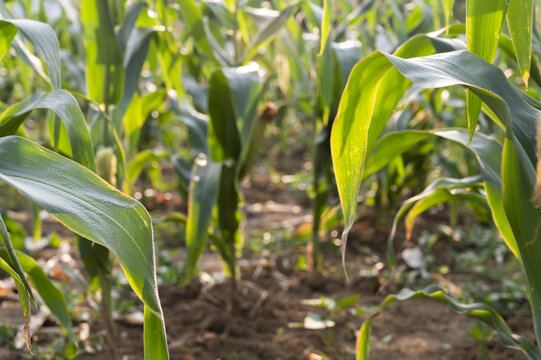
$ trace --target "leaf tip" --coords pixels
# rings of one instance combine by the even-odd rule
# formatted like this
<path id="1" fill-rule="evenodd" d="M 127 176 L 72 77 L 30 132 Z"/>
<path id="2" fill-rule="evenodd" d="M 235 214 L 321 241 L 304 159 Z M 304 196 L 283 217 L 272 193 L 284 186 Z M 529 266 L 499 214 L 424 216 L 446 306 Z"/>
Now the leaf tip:
<path id="1" fill-rule="evenodd" d="M 523 74 L 522 78 L 525 85 L 526 90 L 528 90 L 528 84 L 530 76 L 530 72 L 529 71 L 525 71 Z"/>

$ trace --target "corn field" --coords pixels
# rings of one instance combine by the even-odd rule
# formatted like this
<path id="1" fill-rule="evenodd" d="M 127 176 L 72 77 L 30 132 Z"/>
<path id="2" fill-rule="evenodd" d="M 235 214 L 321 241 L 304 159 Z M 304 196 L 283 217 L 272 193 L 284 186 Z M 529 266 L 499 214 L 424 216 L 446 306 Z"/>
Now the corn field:
<path id="1" fill-rule="evenodd" d="M 541 359 L 541 166 L 537 159 L 541 150 L 541 46 L 539 1 L 533 0 L 50 0 L 4 0 L 0 8 L 0 359 L 358 359 Z"/>

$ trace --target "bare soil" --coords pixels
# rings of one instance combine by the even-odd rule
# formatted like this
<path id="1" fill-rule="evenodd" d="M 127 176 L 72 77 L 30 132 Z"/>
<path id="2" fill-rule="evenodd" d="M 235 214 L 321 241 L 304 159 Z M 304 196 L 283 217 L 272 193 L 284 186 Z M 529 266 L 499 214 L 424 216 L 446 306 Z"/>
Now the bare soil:
<path id="1" fill-rule="evenodd" d="M 357 245 L 368 248 L 384 257 L 386 234 L 376 230 L 373 221 L 367 217 L 355 225 L 348 244 L 347 264 L 351 279 L 346 282 L 337 250 L 325 255 L 323 275 L 317 276 L 295 267 L 299 257 L 305 253 L 305 248 L 291 248 L 284 254 L 272 254 L 264 258 L 253 256 L 240 261 L 241 279 L 234 291 L 229 283 L 218 281 L 220 276 L 209 277 L 201 283 L 194 283 L 187 287 L 164 285 L 159 288 L 165 315 L 171 358 L 187 360 L 291 360 L 354 359 L 356 333 L 367 316 L 352 315 L 350 309 L 380 304 L 386 294 L 378 292 L 381 282 L 376 276 L 361 276 L 363 267 L 374 266 L 373 259 L 355 250 Z M 456 314 L 445 304 L 424 300 L 413 300 L 394 304 L 373 320 L 371 360 L 426 360 L 483 360 L 480 343 L 465 335 L 475 322 L 466 316 Z M 305 227 L 310 223 L 309 203 L 305 197 L 288 195 L 281 189 L 270 189 L 264 180 L 253 184 L 246 192 L 247 231 L 270 231 L 281 227 L 289 231 Z M 117 321 L 119 359 L 126 360 L 143 359 L 142 325 Z M 21 314 L 14 294 L 0 293 L 0 325 L 21 323 Z M 357 303 L 344 309 L 331 311 L 326 308 L 304 305 L 303 300 L 325 297 L 337 300 L 355 294 L 361 295 Z M 497 360 L 525 359 L 519 352 L 505 348 L 499 338 L 493 336 L 487 343 L 490 359 Z M 511 316 L 507 320 L 513 331 L 533 339 L 532 322 L 529 316 Z M 54 322 L 50 321 L 33 336 L 37 344 L 45 344 L 60 334 Z M 324 329 L 308 329 L 300 326 L 311 312 L 323 319 L 334 321 L 335 325 Z M 202 270 L 210 274 L 220 270 L 221 265 L 215 254 L 208 253 L 203 256 Z M 12 351 L 8 342 L 0 347 L 0 359 L 11 360 L 28 358 L 24 350 Z M 111 358 L 108 352 L 89 353 L 87 358 L 98 360 Z M 449 249 L 434 247 L 436 257 L 445 259 Z M 236 309 L 229 309 L 229 299 L 236 299 Z M 391 286 L 386 288 L 388 293 L 400 290 Z M 92 331 L 100 331 L 99 326 L 94 323 Z M 406 245 L 397 243 L 397 251 Z M 45 260 L 50 255 L 43 253 Z"/>

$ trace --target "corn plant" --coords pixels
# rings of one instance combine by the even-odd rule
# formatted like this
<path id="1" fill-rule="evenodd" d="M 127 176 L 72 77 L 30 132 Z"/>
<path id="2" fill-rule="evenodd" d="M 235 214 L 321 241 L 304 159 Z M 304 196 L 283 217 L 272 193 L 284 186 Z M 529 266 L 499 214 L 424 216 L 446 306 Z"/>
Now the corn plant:
<path id="1" fill-rule="evenodd" d="M 274 116 L 257 108 L 268 85 L 268 80 L 264 81 L 264 69 L 253 59 L 269 55 L 257 50 L 273 39 L 297 6 L 293 4 L 279 12 L 257 9 L 243 8 L 233 3 L 204 3 L 198 4 L 194 1 L 178 0 L 180 13 L 191 34 L 194 50 L 202 55 L 201 59 L 186 59 L 191 65 L 184 79 L 190 79 L 186 88 L 188 94 L 192 96 L 195 109 L 184 99 L 179 98 L 176 108 L 191 134 L 192 155 L 187 159 L 177 155 L 173 157 L 173 162 L 188 196 L 188 214 L 186 222 L 186 234 L 187 256 L 184 265 L 185 282 L 189 282 L 197 272 L 197 262 L 206 245 L 209 236 L 209 224 L 215 223 L 210 239 L 221 255 L 234 288 L 238 274 L 236 259 L 243 243 L 242 234 L 239 230 L 242 219 L 241 207 L 242 197 L 239 188 L 240 181 L 247 176 L 256 158 L 266 124 Z M 213 17 L 221 18 L 221 22 L 210 22 Z M 210 71 L 209 78 L 204 77 L 205 71 Z M 224 31 L 222 27 L 229 27 L 230 31 Z M 198 111 L 206 111 L 207 115 Z"/>
<path id="2" fill-rule="evenodd" d="M 415 37 L 409 40 L 393 55 L 377 51 L 356 65 L 352 72 L 342 98 L 331 136 L 331 147 L 336 178 L 346 222 L 343 240 L 353 224 L 359 186 L 369 164 L 373 165 L 390 158 L 419 140 L 434 136 L 455 142 L 472 152 L 479 164 L 484 192 L 476 195 L 484 194 L 491 210 L 494 221 L 507 245 L 521 264 L 526 275 L 528 292 L 538 345 L 541 338 L 541 328 L 539 287 L 541 286 L 537 258 L 539 254 L 539 226 L 540 213 L 532 199 L 536 185 L 536 166 L 537 162 L 536 129 L 540 109 L 539 103 L 523 91 L 511 84 L 499 68 L 491 64 L 501 39 L 502 25 L 506 19 L 512 46 L 511 51 L 515 56 L 520 77 L 527 86 L 530 76 L 538 71 L 531 70 L 533 1 L 487 2 L 471 0 L 467 2 L 466 34 L 467 44 L 433 35 Z M 468 90 L 468 129 L 445 129 L 420 132 L 409 131 L 390 135 L 378 140 L 384 126 L 403 94 L 412 84 L 425 89 L 460 85 Z M 449 303 L 457 310 L 478 318 L 496 330 L 506 345 L 521 350 L 528 359 L 540 359 L 539 350 L 527 339 L 513 335 L 497 313 L 486 305 L 458 305 L 436 289 L 414 292 L 405 290 L 398 295 L 387 297 L 380 309 L 385 308 L 390 302 L 415 297 L 425 297 Z M 466 179 L 457 179 L 444 186 L 434 186 L 418 199 L 416 212 L 456 195 L 469 193 L 455 190 L 461 186 L 473 189 L 478 179 L 468 184 Z M 480 109 L 484 111 L 503 132 L 503 136 L 475 132 Z M 368 356 L 370 321 L 360 330 L 358 358 L 363 359 Z"/>
<path id="3" fill-rule="evenodd" d="M 1 20 L 1 44 L 0 53 L 2 57 L 11 46 L 18 31 L 31 43 L 46 65 L 45 70 L 40 60 L 29 52 L 24 43 L 19 40 L 12 45 L 26 54 L 25 60 L 46 82 L 51 90 L 45 93 L 38 93 L 5 109 L 1 115 L 0 125 L 1 136 L 0 177 L 50 213 L 80 237 L 79 243 L 82 257 L 91 276 L 95 276 L 102 287 L 104 297 L 108 296 L 110 282 L 107 271 L 109 252 L 119 261 L 132 287 L 145 304 L 145 358 L 168 358 L 163 317 L 156 286 L 154 248 L 151 222 L 148 213 L 138 202 L 115 190 L 92 172 L 97 170 L 91 137 L 84 117 L 74 97 L 61 88 L 59 45 L 54 31 L 46 24 L 28 20 Z M 28 322 L 30 316 L 28 302 L 32 292 L 23 271 L 27 272 L 35 287 L 65 328 L 73 335 L 61 296 L 50 286 L 31 259 L 15 252 L 2 221 L 0 228 L 5 249 L 2 266 L 14 277 L 19 288 L 22 307 Z M 20 132 L 20 126 L 34 109 L 49 109 L 57 115 L 52 144 L 58 144 L 61 123 L 69 141 L 64 146 L 65 151 L 74 161 L 69 160 L 21 137 L 8 136 Z M 91 247 L 90 241 L 96 245 Z"/>
<path id="4" fill-rule="evenodd" d="M 265 126 L 264 118 L 257 113 L 259 100 L 262 93 L 260 73 L 257 68 L 241 67 L 218 70 L 211 76 L 209 92 L 208 154 L 201 153 L 195 161 L 191 180 L 186 230 L 187 254 L 185 270 L 188 281 L 193 276 L 198 259 L 205 246 L 209 223 L 213 216 L 213 206 L 217 205 L 217 224 L 216 231 L 213 235 L 214 244 L 218 249 L 227 267 L 228 272 L 232 279 L 237 278 L 236 258 L 242 243 L 242 234 L 238 232 L 241 216 L 239 209 L 240 202 L 239 185 L 241 179 L 245 177 L 253 163 Z"/>

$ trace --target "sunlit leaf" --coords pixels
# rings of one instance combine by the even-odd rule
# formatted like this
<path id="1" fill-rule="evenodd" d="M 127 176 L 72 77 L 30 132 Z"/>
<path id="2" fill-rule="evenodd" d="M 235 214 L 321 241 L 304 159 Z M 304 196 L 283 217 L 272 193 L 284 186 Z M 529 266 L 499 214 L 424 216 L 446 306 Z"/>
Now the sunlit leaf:
<path id="1" fill-rule="evenodd" d="M 72 231 L 109 249 L 121 265 L 131 286 L 143 302 L 152 324 L 145 325 L 145 333 L 152 332 L 156 337 L 152 337 L 153 344 L 145 342 L 145 348 L 164 347 L 166 343 L 162 312 L 157 291 L 153 236 L 150 216 L 141 204 L 116 190 L 102 179 L 81 165 L 45 149 L 30 141 L 19 137 L 9 136 L 0 139 L 0 179 L 12 186 L 37 203 Z M 162 351 L 150 357 L 152 359 L 165 359 L 167 354 Z"/>

